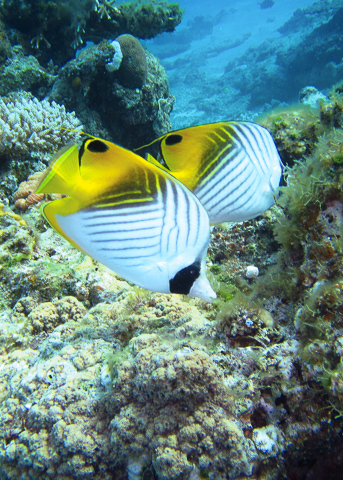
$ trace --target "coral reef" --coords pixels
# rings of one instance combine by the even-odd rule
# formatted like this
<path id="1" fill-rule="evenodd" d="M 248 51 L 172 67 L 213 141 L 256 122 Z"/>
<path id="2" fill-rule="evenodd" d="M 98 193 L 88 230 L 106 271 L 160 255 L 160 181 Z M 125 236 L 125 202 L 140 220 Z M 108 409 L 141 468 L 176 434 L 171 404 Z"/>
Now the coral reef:
<path id="1" fill-rule="evenodd" d="M 258 121 L 270 129 L 285 165 L 285 180 L 274 208 L 250 222 L 213 227 L 207 267 L 219 298 L 211 306 L 199 300 L 152 293 L 129 284 L 64 241 L 41 218 L 34 189 L 49 154 L 79 135 L 73 131 L 82 120 L 86 131 L 112 139 L 130 147 L 145 143 L 170 129 L 169 116 L 173 103 L 164 69 L 154 56 L 140 48 L 138 76 L 134 71 L 126 74 L 129 82 L 140 77 L 139 83 L 129 83 L 119 74 L 130 54 L 119 40 L 123 58 L 113 38 L 125 32 L 140 38 L 174 27 L 181 12 L 178 6 L 149 2 L 123 3 L 95 0 L 30 2 L 2 1 L 4 26 L 0 26 L 1 93 L 8 96 L 0 100 L 2 142 L 0 153 L 5 162 L 0 179 L 0 477 L 4 479 L 104 480 L 228 480 L 249 479 L 268 480 L 305 479 L 339 478 L 342 470 L 343 362 L 343 85 L 339 82 L 326 96 L 311 88 L 301 91 L 300 104 L 267 112 Z M 317 5 L 302 46 L 313 40 L 325 71 L 327 60 L 317 42 L 320 35 L 328 42 L 341 31 L 340 5 L 333 0 L 331 14 Z M 265 94 L 265 72 L 259 70 L 260 77 L 252 75 L 258 102 Z M 260 50 L 255 64 L 260 67 L 274 46 Z M 97 41 L 100 31 L 104 40 L 74 52 L 84 39 Z M 248 73 L 238 64 L 231 74 Z M 58 70 L 51 64 L 46 68 L 48 57 L 61 66 Z M 306 20 L 306 11 L 298 14 L 300 23 Z M 285 27 L 297 29 L 298 19 Z M 23 44 L 20 48 L 9 46 L 9 41 Z M 280 56 L 281 68 L 289 61 Z M 22 87 L 33 95 L 16 92 Z M 337 75 L 341 65 L 331 66 Z"/>
<path id="2" fill-rule="evenodd" d="M 48 98 L 58 103 L 62 103 L 70 110 L 74 110 L 84 125 L 84 129 L 89 133 L 113 140 L 128 148 L 135 148 L 170 130 L 169 115 L 173 107 L 174 97 L 170 95 L 167 77 L 164 69 L 153 55 L 143 50 L 138 41 L 129 36 L 123 36 L 139 51 L 140 59 L 134 68 L 127 68 L 132 53 L 123 53 L 123 58 L 119 71 L 105 68 L 112 62 L 116 47 L 110 42 L 106 40 L 97 45 L 92 45 L 81 50 L 78 56 L 66 64 L 60 71 Z M 131 87 L 124 86 L 122 82 L 131 85 Z M 121 75 L 122 67 L 125 74 Z M 145 82 L 146 69 L 147 75 Z"/>
<path id="3" fill-rule="evenodd" d="M 11 30 L 11 36 L 24 47 L 26 53 L 35 53 L 41 64 L 45 66 L 51 58 L 54 64 L 62 65 L 73 57 L 76 49 L 88 41 L 99 42 L 99 39 L 112 39 L 121 34 L 128 33 L 140 38 L 151 38 L 164 31 L 172 32 L 182 19 L 182 12 L 178 4 L 169 4 L 165 1 L 157 2 L 144 2 L 136 1 L 115 5 L 113 1 L 99 0 L 56 0 L 32 2 L 22 2 L 18 0 L 3 0 L 1 8 L 2 18 L 5 23 Z"/>
<path id="4" fill-rule="evenodd" d="M 282 102 L 295 102 L 299 92 L 305 85 L 313 85 L 322 90 L 341 80 L 343 71 L 342 57 L 343 53 L 341 42 L 343 10 L 340 0 L 327 1 L 321 0 L 306 8 L 297 10 L 292 19 L 279 29 L 282 37 L 271 41 L 266 41 L 261 45 L 250 47 L 243 56 L 228 63 L 223 78 L 223 82 L 239 90 L 242 95 L 250 95 L 250 108 L 259 109 L 267 102 L 270 104 L 272 100 Z M 301 35 L 297 32 L 301 25 Z"/>
<path id="5" fill-rule="evenodd" d="M 10 42 L 6 33 L 6 30 L 3 22 L 1 20 L 0 23 L 0 65 L 1 65 L 9 58 L 13 55 L 13 53 Z"/>
<path id="6" fill-rule="evenodd" d="M 286 165 L 292 166 L 295 161 L 312 154 L 319 137 L 320 131 L 322 131 L 317 111 L 309 105 L 305 104 L 299 104 L 297 109 L 295 106 L 285 107 L 279 107 L 267 112 L 256 119 L 257 122 L 267 128 L 272 134 L 283 162 Z"/>
<path id="7" fill-rule="evenodd" d="M 123 56 L 122 62 L 118 71 L 118 77 L 120 82 L 124 87 L 135 88 L 140 88 L 145 84 L 147 77 L 147 64 L 145 51 L 136 38 L 128 34 L 117 36 L 117 41 L 119 42 Z"/>
<path id="8" fill-rule="evenodd" d="M 41 67 L 37 59 L 33 55 L 25 56 L 22 48 L 16 45 L 11 56 L 5 63 L 1 70 L 0 85 L 0 95 L 4 96 L 9 94 L 12 92 L 22 91 L 29 92 L 40 99 L 44 97 L 48 92 L 53 84 L 54 78 L 53 72 L 47 70 Z"/>
<path id="9" fill-rule="evenodd" d="M 145 458 L 146 464 L 152 463 L 159 478 L 172 480 L 189 477 L 193 469 L 201 471 L 221 472 L 229 465 L 232 479 L 243 473 L 251 475 L 255 459 L 253 443 L 246 439 L 230 413 L 230 394 L 224 383 L 222 374 L 207 352 L 198 345 L 188 341 L 186 345 L 163 344 L 156 334 L 138 336 L 132 343 L 133 358 L 116 369 L 114 401 L 119 411 L 111 425 L 111 446 L 118 458 Z"/>
<path id="10" fill-rule="evenodd" d="M 45 195 L 43 194 L 37 194 L 35 193 L 42 178 L 43 172 L 38 172 L 29 176 L 28 179 L 20 184 L 18 190 L 14 194 L 13 199 L 15 203 L 15 207 L 21 210 L 25 210 L 30 207 L 40 202 L 44 199 Z"/>
<path id="11" fill-rule="evenodd" d="M 0 127 L 1 135 L 0 156 L 19 159 L 29 155 L 34 156 L 41 156 L 43 153 L 49 156 L 71 140 L 77 138 L 78 134 L 72 131 L 81 126 L 79 120 L 76 118 L 74 113 L 68 113 L 63 105 L 59 105 L 54 102 L 41 101 L 23 92 L 21 93 L 0 99 Z"/>

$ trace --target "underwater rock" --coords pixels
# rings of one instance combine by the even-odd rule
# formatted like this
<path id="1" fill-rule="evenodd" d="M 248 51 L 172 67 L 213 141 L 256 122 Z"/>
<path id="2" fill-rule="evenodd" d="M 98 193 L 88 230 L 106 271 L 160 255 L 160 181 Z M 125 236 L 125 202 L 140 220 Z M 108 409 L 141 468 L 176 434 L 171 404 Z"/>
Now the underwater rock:
<path id="1" fill-rule="evenodd" d="M 292 166 L 296 160 L 300 159 L 307 155 L 311 155 L 319 138 L 322 128 L 318 114 L 318 110 L 311 108 L 311 106 L 305 103 L 288 107 L 281 107 L 271 110 L 257 118 L 256 121 L 270 131 L 277 146 L 282 161 L 285 165 Z"/>
<path id="2" fill-rule="evenodd" d="M 23 268 L 22 264 L 33 255 L 35 243 L 35 239 L 25 221 L 22 217 L 13 212 L 10 208 L 0 202 L 0 268 L 3 285 L 1 291 L 1 305 L 11 304 L 17 298 L 13 293 L 13 287 L 11 280 L 15 274 Z"/>
<path id="3" fill-rule="evenodd" d="M 83 123 L 85 129 L 88 133 L 110 139 L 128 148 L 134 148 L 142 145 L 171 129 L 169 117 L 174 101 L 174 96 L 170 95 L 167 76 L 164 69 L 155 57 L 140 46 L 139 50 L 141 61 L 139 83 L 143 82 L 145 75 L 145 61 L 147 68 L 147 77 L 145 83 L 139 88 L 124 87 L 118 76 L 120 71 L 125 64 L 125 53 L 120 69 L 116 71 L 109 71 L 105 68 L 112 60 L 115 53 L 115 48 L 111 42 L 105 40 L 99 44 L 89 46 L 81 50 L 75 59 L 71 60 L 61 69 L 50 93 L 48 99 L 63 104 L 70 110 L 74 110 Z M 125 84 L 137 85 L 137 70 L 125 68 Z M 133 78 L 129 79 L 127 74 L 132 74 Z M 133 42 L 137 46 L 138 39 Z"/>
<path id="4" fill-rule="evenodd" d="M 246 278 L 251 279 L 257 278 L 259 274 L 259 268 L 253 265 L 248 265 L 245 274 Z"/>
<path id="5" fill-rule="evenodd" d="M 0 203 L 0 223 L 1 227 L 0 234 L 1 245 L 0 249 L 1 271 L 6 264 L 12 265 L 12 264 L 21 260 L 29 258 L 32 254 L 35 241 L 30 232 L 24 219 L 15 213 L 9 208 Z"/>
<path id="6" fill-rule="evenodd" d="M 305 8 L 299 8 L 295 11 L 290 19 L 285 22 L 286 23 L 277 29 L 282 34 L 289 35 L 296 32 L 303 31 L 307 34 L 312 32 L 313 30 L 329 20 L 332 16 L 341 6 L 340 0 L 317 0 L 311 5 Z"/>
<path id="7" fill-rule="evenodd" d="M 285 32 L 281 27 L 282 38 L 264 42 L 260 45 L 249 48 L 242 57 L 236 59 L 228 64 L 223 75 L 223 82 L 238 89 L 244 95 L 250 95 L 250 108 L 258 109 L 266 103 L 277 100 L 281 102 L 293 102 L 297 101 L 299 91 L 306 85 L 314 85 L 321 90 L 331 87 L 333 83 L 341 81 L 343 71 L 343 49 L 341 40 L 343 25 L 343 11 L 340 0 L 324 1 L 316 2 L 311 6 L 297 11 L 294 16 L 301 19 L 301 35 L 295 30 L 286 28 Z"/>
<path id="8" fill-rule="evenodd" d="M 50 89 L 55 78 L 54 75 L 45 70 L 39 63 L 37 59 L 32 55 L 24 56 L 22 49 L 17 46 L 14 49 L 15 53 L 5 63 L 2 69 L 0 79 L 0 95 L 3 96 L 10 94 L 12 92 L 22 91 L 29 92 L 40 99 L 44 97 Z"/>
<path id="9" fill-rule="evenodd" d="M 147 77 L 147 63 L 145 51 L 137 39 L 131 35 L 127 34 L 118 36 L 116 40 L 119 42 L 123 56 L 123 58 L 117 73 L 120 82 L 124 87 L 135 88 L 140 88 L 145 84 Z"/>
<path id="10" fill-rule="evenodd" d="M 325 95 L 314 87 L 310 86 L 309 87 L 305 87 L 301 90 L 299 94 L 299 98 L 300 102 L 306 105 L 310 105 L 313 108 L 317 108 L 319 105 L 320 101 L 325 100 L 327 101 L 329 99 Z"/>
<path id="11" fill-rule="evenodd" d="M 35 53 L 41 64 L 45 65 L 51 60 L 56 64 L 61 66 L 74 57 L 75 51 L 87 41 L 97 42 L 101 39 L 112 39 L 121 34 L 128 33 L 140 38 L 151 38 L 165 31 L 172 32 L 182 19 L 182 11 L 178 4 L 170 4 L 164 1 L 152 2 L 142 2 L 138 0 L 115 5 L 113 1 L 101 0 L 82 0 L 62 1 L 56 0 L 32 2 L 19 2 L 15 0 L 3 0 L 2 5 L 2 18 L 6 27 L 11 30 L 13 36 L 22 43 L 26 53 Z"/>
<path id="12" fill-rule="evenodd" d="M 6 30 L 2 21 L 0 21 L 0 65 L 2 65 L 5 61 L 13 56 L 13 51 L 11 45 L 11 44 L 7 35 Z"/>

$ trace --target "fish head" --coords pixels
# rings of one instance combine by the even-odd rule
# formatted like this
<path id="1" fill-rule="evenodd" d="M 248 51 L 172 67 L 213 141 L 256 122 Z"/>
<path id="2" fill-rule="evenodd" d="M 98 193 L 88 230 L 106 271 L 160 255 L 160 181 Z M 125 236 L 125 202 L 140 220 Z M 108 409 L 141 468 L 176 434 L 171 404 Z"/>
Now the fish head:
<path id="1" fill-rule="evenodd" d="M 202 261 L 202 263 L 199 277 L 195 280 L 190 290 L 189 295 L 191 297 L 197 297 L 209 303 L 212 303 L 212 299 L 215 299 L 217 296 L 212 288 L 206 275 L 206 262 L 205 257 Z"/>
<path id="2" fill-rule="evenodd" d="M 180 255 L 171 262 L 169 266 L 169 283 L 170 293 L 176 293 L 189 295 L 191 297 L 197 297 L 211 303 L 213 298 L 217 298 L 206 276 L 206 258 L 207 248 L 205 248 L 202 253 L 201 258 L 193 256 L 193 261 L 191 256 L 183 254 Z"/>

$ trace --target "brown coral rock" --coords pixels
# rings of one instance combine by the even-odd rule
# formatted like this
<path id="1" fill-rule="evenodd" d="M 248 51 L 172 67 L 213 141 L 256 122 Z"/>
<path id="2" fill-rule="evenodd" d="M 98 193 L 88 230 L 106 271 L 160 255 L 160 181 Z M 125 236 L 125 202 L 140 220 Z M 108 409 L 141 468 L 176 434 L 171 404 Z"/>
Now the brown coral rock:
<path id="1" fill-rule="evenodd" d="M 46 172 L 37 172 L 28 177 L 27 181 L 21 182 L 18 189 L 14 194 L 15 205 L 18 209 L 23 210 L 27 210 L 31 206 L 40 202 L 44 199 L 45 195 L 35 193 L 45 173 Z"/>
<path id="2" fill-rule="evenodd" d="M 122 85 L 129 88 L 141 88 L 147 80 L 147 64 L 145 51 L 138 40 L 133 36 L 129 34 L 119 35 L 117 39 L 120 45 L 122 51 L 123 57 L 120 67 L 117 73 L 117 75 Z"/>

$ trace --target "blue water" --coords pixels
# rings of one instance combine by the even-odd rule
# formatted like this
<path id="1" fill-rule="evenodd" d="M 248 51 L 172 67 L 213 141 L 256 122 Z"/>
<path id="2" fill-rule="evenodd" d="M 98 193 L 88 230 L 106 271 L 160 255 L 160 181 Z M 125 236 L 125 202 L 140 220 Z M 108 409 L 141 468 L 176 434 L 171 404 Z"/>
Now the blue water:
<path id="1" fill-rule="evenodd" d="M 193 123 L 222 120 L 223 116 L 234 117 L 250 115 L 242 97 L 242 105 L 234 105 L 230 92 L 230 85 L 223 86 L 222 77 L 228 64 L 245 53 L 249 47 L 261 45 L 265 41 L 282 37 L 277 29 L 287 21 L 297 9 L 309 7 L 316 2 L 312 0 L 276 0 L 271 8 L 261 9 L 258 0 L 239 0 L 227 2 L 220 0 L 182 0 L 178 2 L 184 11 L 182 22 L 173 33 L 165 33 L 152 40 L 144 42 L 147 48 L 159 58 L 167 71 L 171 93 L 175 96 L 176 102 L 171 117 L 175 129 Z M 203 105 L 204 101 L 211 99 L 213 104 L 219 103 L 217 111 L 209 111 L 208 105 Z M 221 110 L 227 102 L 227 115 Z M 201 77 L 201 85 L 198 84 Z"/>

